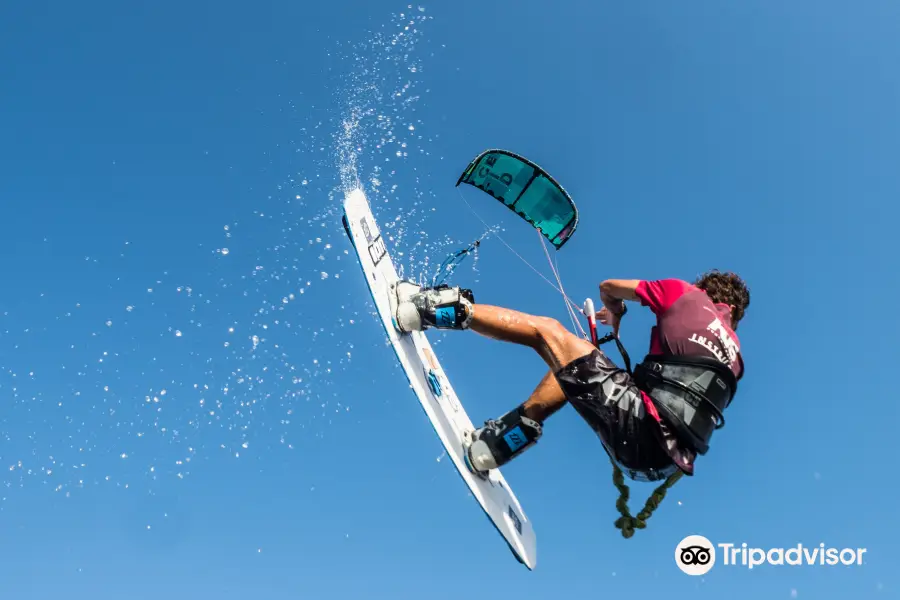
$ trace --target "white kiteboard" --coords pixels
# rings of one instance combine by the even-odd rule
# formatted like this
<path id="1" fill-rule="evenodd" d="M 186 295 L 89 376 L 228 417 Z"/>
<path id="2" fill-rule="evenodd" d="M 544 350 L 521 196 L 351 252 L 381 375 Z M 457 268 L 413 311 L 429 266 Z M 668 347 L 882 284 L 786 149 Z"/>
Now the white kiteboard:
<path id="1" fill-rule="evenodd" d="M 356 189 L 345 196 L 343 224 L 357 254 L 370 292 L 387 335 L 416 395 L 455 467 L 486 514 L 503 537 L 518 560 L 531 570 L 536 566 L 536 538 L 530 521 L 526 516 L 514 494 L 498 469 L 491 470 L 486 477 L 475 475 L 467 468 L 464 456 L 464 435 L 476 429 L 457 397 L 424 332 L 401 333 L 394 327 L 389 304 L 390 287 L 400 280 L 385 242 L 381 235 L 363 190 Z"/>

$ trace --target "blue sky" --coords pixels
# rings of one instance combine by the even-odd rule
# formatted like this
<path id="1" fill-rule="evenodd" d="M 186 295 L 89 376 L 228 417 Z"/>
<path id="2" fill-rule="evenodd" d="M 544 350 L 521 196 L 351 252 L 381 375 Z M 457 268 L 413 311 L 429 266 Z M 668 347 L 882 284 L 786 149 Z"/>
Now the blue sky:
<path id="1" fill-rule="evenodd" d="M 535 0 L 414 4 L 337 0 L 308 8 L 302 3 L 153 3 L 7 3 L 0 11 L 0 251 L 5 274 L 0 306 L 0 575 L 4 598 L 352 598 L 456 598 L 462 589 L 519 597 L 691 595 L 695 598 L 884 598 L 896 596 L 892 500 L 900 490 L 889 477 L 897 408 L 887 376 L 896 353 L 895 201 L 898 195 L 900 7 L 891 2 L 594 3 Z M 339 222 L 341 168 L 353 163 L 408 275 L 424 275 L 450 251 L 485 233 L 452 186 L 470 159 L 486 147 L 508 148 L 536 160 L 564 184 L 581 210 L 581 229 L 557 257 L 570 297 L 594 296 L 603 278 L 690 278 L 711 267 L 737 270 L 752 286 L 752 304 L 739 330 L 747 367 L 741 391 L 694 478 L 678 484 L 644 530 L 624 541 L 613 527 L 615 491 L 600 443 L 570 408 L 553 417 L 539 446 L 503 470 L 538 532 L 538 568 L 530 573 L 516 563 L 455 474 L 387 346 Z M 525 398 L 543 374 L 542 362 L 527 351 L 462 332 L 433 335 L 439 355 L 474 421 L 497 416 Z M 685 577 L 673 564 L 674 545 L 688 534 L 767 548 L 800 544 L 868 548 L 863 567 L 716 569 L 702 579 Z M 477 300 L 566 319 L 560 296 L 490 237 L 453 281 L 474 288 Z M 532 231 L 470 188 L 461 193 L 530 261 L 549 273 Z M 633 357 L 645 352 L 651 318 L 634 309 L 621 329 Z M 633 510 L 651 489 L 635 484 Z"/>

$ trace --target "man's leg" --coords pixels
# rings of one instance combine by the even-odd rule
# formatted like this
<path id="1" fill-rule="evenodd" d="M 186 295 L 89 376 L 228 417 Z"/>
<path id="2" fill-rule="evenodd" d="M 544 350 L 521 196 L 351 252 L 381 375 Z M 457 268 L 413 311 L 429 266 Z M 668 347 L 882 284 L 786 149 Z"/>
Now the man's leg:
<path id="1" fill-rule="evenodd" d="M 533 348 L 550 368 L 527 401 L 496 420 L 486 422 L 485 426 L 475 431 L 467 459 L 475 471 L 484 472 L 505 464 L 534 444 L 542 434 L 543 422 L 566 404 L 567 399 L 556 378 L 556 373 L 571 362 L 595 352 L 595 348 L 591 343 L 571 333 L 555 319 L 535 316 L 504 308 L 479 304 L 473 306 L 469 328 L 484 336 Z"/>
<path id="2" fill-rule="evenodd" d="M 573 334 L 555 319 L 530 315 L 513 310 L 484 304 L 476 304 L 470 291 L 454 287 L 423 288 L 410 282 L 400 281 L 391 295 L 391 306 L 395 326 L 401 331 L 423 330 L 432 327 L 440 329 L 471 329 L 484 336 L 533 348 L 554 372 L 577 359 L 592 353 L 595 349 L 591 343 Z"/>
<path id="3" fill-rule="evenodd" d="M 484 336 L 531 347 L 545 360 L 550 370 L 527 401 L 498 419 L 489 421 L 473 433 L 467 459 L 473 471 L 481 473 L 504 464 L 534 444 L 542 433 L 542 421 L 569 401 L 582 418 L 594 429 L 607 451 L 633 479 L 665 477 L 677 468 L 656 438 L 659 426 L 652 418 L 647 418 L 641 393 L 628 374 L 589 342 L 569 332 L 557 321 L 492 306 L 475 304 L 471 292 L 457 288 L 423 288 L 408 283 L 407 293 L 397 295 L 395 306 L 405 305 L 405 309 L 394 314 L 402 332 L 433 327 L 444 329 L 472 329 Z"/>
<path id="4" fill-rule="evenodd" d="M 534 444 L 542 434 L 542 421 L 566 404 L 566 398 L 555 377 L 558 371 L 573 361 L 591 354 L 596 350 L 591 343 L 571 333 L 555 319 L 530 315 L 513 310 L 475 303 L 470 291 L 457 288 L 420 288 L 414 284 L 403 282 L 396 290 L 392 308 L 396 325 L 402 331 L 420 330 L 431 327 L 442 329 L 470 329 L 484 336 L 533 348 L 542 358 L 550 369 L 533 393 L 529 400 L 497 419 L 487 421 L 484 426 L 472 433 L 467 459 L 472 470 L 482 473 L 505 464 Z"/>
<path id="5" fill-rule="evenodd" d="M 550 369 L 530 396 L 522 406 L 524 412 L 526 416 L 542 424 L 549 417 L 560 409 L 567 403 L 567 399 L 555 376 L 555 372 Z"/>
<path id="6" fill-rule="evenodd" d="M 555 319 L 530 315 L 509 309 L 481 304 L 472 305 L 473 313 L 469 328 L 484 336 L 533 348 L 544 360 L 553 373 L 575 360 L 593 352 L 595 348 L 591 343 L 573 334 Z"/>

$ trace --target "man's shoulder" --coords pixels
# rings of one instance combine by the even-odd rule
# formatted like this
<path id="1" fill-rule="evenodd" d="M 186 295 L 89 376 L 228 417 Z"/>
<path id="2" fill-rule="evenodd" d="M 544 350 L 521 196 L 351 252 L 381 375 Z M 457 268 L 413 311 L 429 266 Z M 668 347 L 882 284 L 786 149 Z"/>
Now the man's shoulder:
<path id="1" fill-rule="evenodd" d="M 639 280 L 640 282 L 638 287 L 648 288 L 653 287 L 663 289 L 667 291 L 673 291 L 682 293 L 693 290 L 699 290 L 694 285 L 680 278 L 664 278 L 662 279 L 655 279 Z"/>
<path id="2" fill-rule="evenodd" d="M 641 280 L 635 291 L 642 305 L 650 307 L 657 314 L 666 310 L 683 295 L 698 288 L 684 280 L 676 278 L 667 278 L 654 280 Z"/>
<path id="3" fill-rule="evenodd" d="M 659 280 L 658 281 L 660 284 L 668 287 L 681 290 L 686 291 L 694 289 L 699 289 L 689 282 L 679 278 L 668 278 Z"/>

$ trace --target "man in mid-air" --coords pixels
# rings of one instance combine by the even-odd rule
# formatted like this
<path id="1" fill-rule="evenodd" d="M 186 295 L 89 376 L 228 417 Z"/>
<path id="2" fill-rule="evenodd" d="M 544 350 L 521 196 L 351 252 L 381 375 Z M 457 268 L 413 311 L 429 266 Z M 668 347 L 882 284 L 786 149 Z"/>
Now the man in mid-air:
<path id="1" fill-rule="evenodd" d="M 657 481 L 679 471 L 692 476 L 696 454 L 706 454 L 712 432 L 725 423 L 722 414 L 732 399 L 744 370 L 736 329 L 750 302 L 749 290 L 738 275 L 711 270 L 691 284 L 678 279 L 650 280 L 607 280 L 600 284 L 602 307 L 596 317 L 617 335 L 621 319 L 627 309 L 624 301 L 637 301 L 651 309 L 658 321 L 651 331 L 649 354 L 635 370 L 633 378 L 588 341 L 576 336 L 553 318 L 528 315 L 509 309 L 475 303 L 471 290 L 442 286 L 427 289 L 410 282 L 399 282 L 391 299 L 395 327 L 402 332 L 428 329 L 469 329 L 488 337 L 533 348 L 550 368 L 528 400 L 496 420 L 490 420 L 472 434 L 467 457 L 468 467 L 479 475 L 503 465 L 533 445 L 541 435 L 544 421 L 569 401 L 598 435 L 608 454 L 625 474 L 637 481 Z"/>

